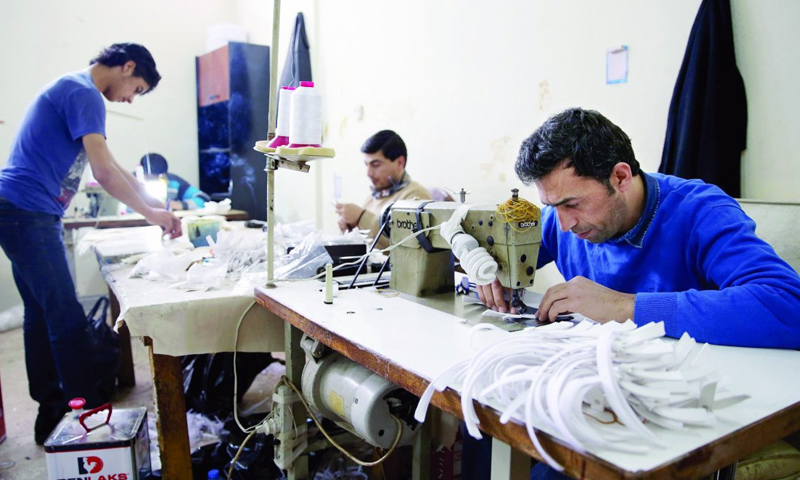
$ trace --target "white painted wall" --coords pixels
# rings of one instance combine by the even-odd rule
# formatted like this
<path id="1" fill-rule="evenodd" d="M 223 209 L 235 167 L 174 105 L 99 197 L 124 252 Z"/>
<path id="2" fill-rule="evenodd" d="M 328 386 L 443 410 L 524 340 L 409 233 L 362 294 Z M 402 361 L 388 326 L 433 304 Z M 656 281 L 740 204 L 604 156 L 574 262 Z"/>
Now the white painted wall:
<path id="1" fill-rule="evenodd" d="M 122 165 L 133 167 L 148 149 L 162 153 L 170 160 L 172 171 L 196 182 L 198 173 L 197 148 L 195 65 L 194 56 L 204 53 L 207 26 L 215 23 L 235 21 L 235 12 L 226 1 L 200 0 L 191 2 L 144 0 L 133 3 L 116 0 L 16 1 L 2 0 L 0 19 L 0 56 L 3 66 L 0 78 L 0 158 L 0 166 L 5 165 L 10 144 L 27 106 L 44 85 L 63 73 L 81 69 L 103 48 L 113 43 L 128 41 L 144 44 L 153 54 L 163 79 L 153 92 L 136 99 L 133 104 L 108 104 L 107 135 L 111 151 Z M 0 252 L 0 311 L 19 302 L 7 258 Z"/>
<path id="2" fill-rule="evenodd" d="M 742 168 L 742 194 L 743 198 L 789 202 L 800 202 L 798 183 L 800 176 L 800 155 L 797 155 L 794 142 L 800 131 L 800 91 L 797 87 L 800 76 L 800 54 L 795 46 L 800 44 L 800 31 L 794 21 L 800 17 L 800 2 L 792 0 L 773 0 L 765 2 L 754 2 L 747 0 L 732 0 L 733 5 L 732 12 L 736 45 L 737 62 L 747 90 L 748 116 L 747 149 L 743 155 Z"/>
<path id="3" fill-rule="evenodd" d="M 278 171 L 277 218 L 283 222 L 313 218 L 328 231 L 336 230 L 332 208 L 334 171 L 343 176 L 345 201 L 361 202 L 368 193 L 359 147 L 368 136 L 382 128 L 393 128 L 403 136 L 409 146 L 409 173 L 426 185 L 470 190 L 473 202 L 499 202 L 520 185 L 512 170 L 519 143 L 548 116 L 572 105 L 600 110 L 630 134 L 638 158 L 648 172 L 658 169 L 672 90 L 700 0 L 602 0 L 507 0 L 490 4 L 474 0 L 407 1 L 367 0 L 282 0 L 279 72 L 281 72 L 296 11 L 304 11 L 310 41 L 314 76 L 323 96 L 324 143 L 336 149 L 337 158 L 314 165 L 310 174 Z M 172 169 L 192 182 L 198 180 L 194 56 L 203 53 L 207 26 L 217 23 L 239 23 L 248 29 L 252 43 L 271 44 L 272 2 L 259 0 L 201 0 L 189 3 L 172 0 L 143 0 L 134 4 L 112 1 L 86 0 L 16 2 L 3 0 L 0 18 L 0 54 L 4 67 L 0 84 L 0 166 L 26 106 L 44 84 L 64 72 L 80 68 L 102 47 L 118 41 L 137 41 L 152 50 L 164 79 L 156 91 L 129 105 L 109 105 L 108 127 L 109 143 L 121 164 L 134 165 L 145 149 L 158 150 L 170 159 Z M 793 155 L 792 140 L 800 128 L 797 110 L 800 92 L 793 87 L 800 72 L 800 60 L 794 46 L 800 44 L 800 31 L 789 22 L 800 17 L 800 2 L 793 0 L 750 1 L 732 0 L 738 62 L 747 89 L 750 118 L 747 150 L 743 158 L 743 192 L 746 197 L 782 201 L 800 201 L 793 183 L 800 168 L 800 157 Z M 629 83 L 609 86 L 604 84 L 606 48 L 623 43 L 630 47 Z M 7 260 L 0 254 L 0 310 L 18 302 Z M 534 189 L 523 188 L 523 195 L 537 202 Z"/>

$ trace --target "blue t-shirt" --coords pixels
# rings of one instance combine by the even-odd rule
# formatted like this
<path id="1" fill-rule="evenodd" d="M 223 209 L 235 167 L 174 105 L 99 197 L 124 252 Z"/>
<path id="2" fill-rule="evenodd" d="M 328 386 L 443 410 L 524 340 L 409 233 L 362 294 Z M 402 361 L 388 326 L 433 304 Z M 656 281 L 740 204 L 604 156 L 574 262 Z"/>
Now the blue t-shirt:
<path id="1" fill-rule="evenodd" d="M 31 211 L 50 213 L 62 216 L 78 188 L 87 160 L 82 141 L 84 135 L 98 133 L 105 136 L 105 124 L 106 110 L 102 95 L 95 86 L 88 71 L 81 71 L 62 76 L 44 88 L 28 108 L 12 145 L 6 167 L 0 171 L 0 195 L 20 209 Z"/>
<path id="2" fill-rule="evenodd" d="M 553 260 L 566 280 L 582 276 L 617 291 L 635 294 L 634 321 L 639 325 L 664 320 L 667 335 L 678 338 L 686 331 L 698 341 L 735 346 L 800 348 L 800 278 L 792 268 L 777 256 L 772 247 L 755 235 L 755 222 L 746 215 L 737 202 L 717 187 L 699 181 L 658 174 L 643 174 L 646 187 L 645 207 L 637 225 L 624 235 L 596 245 L 560 230 L 555 209 L 547 206 L 543 212 L 543 238 L 539 258 L 539 267 Z"/>

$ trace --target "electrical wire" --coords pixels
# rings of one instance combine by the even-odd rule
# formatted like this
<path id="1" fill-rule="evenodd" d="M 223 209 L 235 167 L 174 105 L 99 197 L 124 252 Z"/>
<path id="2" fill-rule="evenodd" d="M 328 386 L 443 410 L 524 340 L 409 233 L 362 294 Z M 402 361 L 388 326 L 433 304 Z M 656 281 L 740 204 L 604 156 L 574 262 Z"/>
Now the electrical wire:
<path id="1" fill-rule="evenodd" d="M 237 452 L 231 462 L 231 465 L 228 471 L 227 476 L 227 480 L 231 480 L 232 474 L 237 461 L 249 440 L 256 434 L 256 430 L 252 430 L 247 436 L 237 450 Z"/>
<path id="2" fill-rule="evenodd" d="M 227 480 L 231 479 L 232 473 L 236 463 L 244 448 L 248 442 L 257 432 L 258 427 L 268 422 L 274 415 L 274 408 L 259 422 L 251 427 L 245 428 L 241 423 L 238 414 L 238 375 L 237 364 L 238 342 L 240 328 L 246 315 L 256 303 L 254 300 L 242 313 L 238 321 L 235 336 L 233 366 L 234 379 L 233 402 L 233 407 L 234 419 L 236 423 L 243 432 L 248 434 L 238 449 L 236 454 L 233 459 L 227 474 Z"/>
<path id="3" fill-rule="evenodd" d="M 244 427 L 240 421 L 238 414 L 238 375 L 236 365 L 238 346 L 238 340 L 241 325 L 246 315 L 256 303 L 254 300 L 244 311 L 237 322 L 237 327 L 235 336 L 233 365 L 234 377 L 233 405 L 235 422 L 244 433 L 248 433 L 232 462 L 227 478 L 230 480 L 235 463 L 244 447 L 251 437 L 256 433 L 258 428 L 266 423 L 275 416 L 275 408 L 271 409 L 270 413 L 259 422 L 251 427 Z M 351 454 L 331 438 L 319 422 L 302 394 L 294 384 L 284 375 L 278 385 L 284 384 L 288 386 L 296 393 L 309 414 L 328 441 L 335 447 L 353 461 L 359 465 L 367 467 L 378 465 L 387 459 L 393 452 L 399 443 L 403 430 L 402 422 L 392 414 L 398 428 L 398 432 L 393 444 L 383 457 L 373 462 L 365 462 L 358 459 Z"/>
<path id="4" fill-rule="evenodd" d="M 377 251 L 377 253 L 386 253 L 391 251 L 410 239 L 415 237 L 421 233 L 423 233 L 441 228 L 441 225 L 436 225 L 421 230 L 407 236 L 397 243 L 383 249 Z M 274 282 L 294 282 L 312 280 L 320 278 L 325 275 L 325 271 L 311 277 L 296 279 L 275 279 Z M 343 263 L 333 268 L 333 271 L 360 263 L 365 258 L 369 256 L 371 252 L 365 254 L 358 257 L 357 259 L 347 263 Z"/>
<path id="5" fill-rule="evenodd" d="M 380 458 L 372 462 L 365 462 L 357 458 L 337 443 L 327 432 L 323 427 L 299 390 L 286 376 L 282 376 L 280 384 L 284 384 L 290 387 L 298 396 L 301 402 L 306 409 L 312 419 L 328 441 L 336 448 L 351 460 L 357 464 L 366 467 L 370 467 L 378 465 L 385 461 L 394 451 L 400 442 L 403 430 L 402 422 L 396 416 L 391 415 L 397 425 L 398 429 L 396 437 L 390 449 Z"/>
<path id="6" fill-rule="evenodd" d="M 244 427 L 240 421 L 238 414 L 238 376 L 237 363 L 238 341 L 241 325 L 246 315 L 256 303 L 254 300 L 244 311 L 237 322 L 234 347 L 233 367 L 234 379 L 233 402 L 233 407 L 234 419 L 239 428 L 245 433 L 250 433 L 255 432 L 257 428 L 268 422 L 274 415 L 274 408 L 258 423 L 250 427 Z"/>

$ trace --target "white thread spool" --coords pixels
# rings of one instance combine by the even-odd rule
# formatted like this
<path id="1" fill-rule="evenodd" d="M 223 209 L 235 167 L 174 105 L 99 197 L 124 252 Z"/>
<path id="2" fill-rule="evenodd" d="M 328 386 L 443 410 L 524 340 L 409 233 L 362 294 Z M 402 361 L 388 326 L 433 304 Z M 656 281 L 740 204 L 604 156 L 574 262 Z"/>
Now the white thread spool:
<path id="1" fill-rule="evenodd" d="M 279 95 L 278 113 L 276 129 L 276 136 L 283 136 L 288 137 L 290 133 L 291 105 L 292 94 L 296 88 L 288 86 L 282 86 Z"/>
<path id="2" fill-rule="evenodd" d="M 295 147 L 311 145 L 312 146 L 319 146 L 321 143 L 321 134 L 322 130 L 321 119 L 321 97 L 314 88 L 314 82 L 301 81 L 299 86 L 292 94 L 290 113 L 291 114 L 289 135 L 290 147 Z"/>

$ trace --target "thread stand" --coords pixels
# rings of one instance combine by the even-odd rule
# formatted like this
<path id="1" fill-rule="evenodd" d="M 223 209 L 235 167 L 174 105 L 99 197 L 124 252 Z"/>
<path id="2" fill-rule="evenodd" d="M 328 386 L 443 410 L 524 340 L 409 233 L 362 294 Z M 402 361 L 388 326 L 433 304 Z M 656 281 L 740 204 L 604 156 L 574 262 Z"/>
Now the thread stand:
<path id="1" fill-rule="evenodd" d="M 274 279 L 274 227 L 275 223 L 274 214 L 274 208 L 275 194 L 274 190 L 275 182 L 275 173 L 278 168 L 282 168 L 306 173 L 310 170 L 310 166 L 305 163 L 305 161 L 299 162 L 293 161 L 272 153 L 266 154 L 266 163 L 265 170 L 267 174 L 267 277 L 266 288 L 275 288 Z"/>
<path id="2" fill-rule="evenodd" d="M 271 289 L 274 285 L 274 200 L 275 172 L 280 168 L 306 173 L 310 172 L 310 166 L 307 162 L 313 160 L 327 158 L 333 158 L 333 149 L 310 149 L 313 150 L 323 150 L 331 155 L 311 155 L 303 153 L 287 156 L 276 153 L 265 153 L 266 159 L 265 171 L 267 172 L 267 282 L 266 286 Z M 262 151 L 255 147 L 255 150 Z M 301 152 L 307 149 L 300 149 Z"/>

